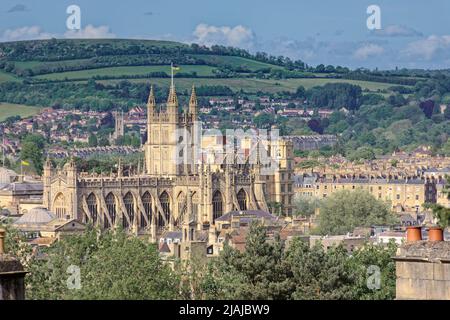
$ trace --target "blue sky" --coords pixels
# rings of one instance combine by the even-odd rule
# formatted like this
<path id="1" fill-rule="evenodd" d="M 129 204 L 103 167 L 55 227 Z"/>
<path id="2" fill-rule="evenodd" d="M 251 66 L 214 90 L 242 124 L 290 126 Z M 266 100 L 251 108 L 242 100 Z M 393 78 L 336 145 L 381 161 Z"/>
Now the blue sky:
<path id="1" fill-rule="evenodd" d="M 0 0 L 0 41 L 49 38 L 84 37 L 163 39 L 198 43 L 210 45 L 215 43 L 243 47 L 253 52 L 262 51 L 277 55 L 285 55 L 315 65 L 320 63 L 356 67 L 391 69 L 397 67 L 422 68 L 450 68 L 450 1 L 446 0 L 282 0 L 275 1 L 257 0 L 228 0 L 224 1 L 210 0 L 130 0 L 126 1 L 86 0 Z M 73 3 L 81 8 L 81 31 L 68 31 L 66 27 L 66 8 Z M 381 10 L 381 30 L 375 32 L 367 29 L 366 22 L 368 17 L 367 6 L 377 4 Z"/>

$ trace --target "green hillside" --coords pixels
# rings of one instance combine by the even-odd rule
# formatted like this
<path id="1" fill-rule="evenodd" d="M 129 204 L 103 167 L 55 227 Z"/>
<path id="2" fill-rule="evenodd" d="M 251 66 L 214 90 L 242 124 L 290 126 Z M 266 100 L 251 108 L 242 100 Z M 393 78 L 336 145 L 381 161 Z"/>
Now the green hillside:
<path id="1" fill-rule="evenodd" d="M 36 107 L 22 105 L 9 103 L 0 103 L 0 121 L 4 121 L 6 118 L 17 115 L 23 118 L 25 118 L 33 115 L 39 112 L 40 108 Z"/>
<path id="2" fill-rule="evenodd" d="M 386 97 L 401 91 L 403 95 L 410 93 L 414 85 L 428 75 L 422 73 L 414 74 L 407 72 L 388 73 L 352 71 L 344 67 L 319 65 L 311 67 L 302 61 L 260 53 L 252 54 L 243 49 L 219 46 L 210 47 L 166 41 L 111 39 L 91 40 L 83 39 L 42 40 L 0 43 L 0 102 L 40 106 L 63 105 L 79 108 L 90 108 L 108 110 L 118 105 L 127 107 L 144 102 L 151 83 L 157 86 L 160 100 L 167 94 L 171 62 L 181 67 L 175 74 L 178 91 L 184 95 L 192 85 L 202 86 L 202 96 L 232 95 L 239 92 L 245 94 L 277 94 L 281 97 L 294 94 L 301 85 L 307 90 L 319 86 L 342 83 L 360 86 L 364 94 L 376 93 Z M 405 88 L 405 90 L 393 89 L 394 86 Z"/>
<path id="3" fill-rule="evenodd" d="M 36 79 L 59 80 L 83 80 L 95 77 L 114 77 L 121 78 L 121 77 L 145 75 L 156 72 L 162 72 L 169 76 L 170 74 L 170 66 L 166 65 L 161 66 L 128 66 L 114 67 L 100 68 L 76 71 L 53 73 L 41 75 L 34 77 Z M 182 72 L 191 73 L 195 73 L 199 76 L 212 76 L 213 74 L 214 67 L 203 65 L 199 65 L 195 66 L 191 65 L 181 65 L 180 67 Z"/>
<path id="4" fill-rule="evenodd" d="M 18 80 L 17 77 L 12 74 L 5 72 L 1 70 L 0 71 L 0 83 L 5 82 L 12 81 L 16 81 Z"/>
<path id="5" fill-rule="evenodd" d="M 286 79 L 277 80 L 265 79 L 251 79 L 243 78 L 221 79 L 191 78 L 180 78 L 175 80 L 178 90 L 189 90 L 193 84 L 197 86 L 226 86 L 236 92 L 242 89 L 250 93 L 255 93 L 262 90 L 263 92 L 274 93 L 285 91 L 294 92 L 299 86 L 303 86 L 306 90 L 316 86 L 321 86 L 330 83 L 347 83 L 361 86 L 361 88 L 373 92 L 378 92 L 383 90 L 387 90 L 393 85 L 387 83 L 353 80 L 325 78 Z M 129 79 L 128 81 L 132 83 L 138 83 L 153 84 L 167 89 L 170 83 L 169 79 L 161 78 L 146 78 L 144 79 Z M 111 84 L 117 84 L 122 80 L 99 80 L 98 82 L 106 85 Z"/>

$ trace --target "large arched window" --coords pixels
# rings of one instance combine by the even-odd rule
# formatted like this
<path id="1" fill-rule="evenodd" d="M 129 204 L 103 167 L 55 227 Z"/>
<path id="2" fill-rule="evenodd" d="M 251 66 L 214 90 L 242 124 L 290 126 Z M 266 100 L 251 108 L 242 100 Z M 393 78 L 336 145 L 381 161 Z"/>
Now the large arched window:
<path id="1" fill-rule="evenodd" d="M 141 213 L 141 221 L 140 226 L 143 228 L 147 227 L 147 224 L 143 215 L 148 218 L 149 223 L 151 223 L 152 215 L 152 201 L 151 196 L 149 192 L 146 192 L 142 197 L 142 201 L 144 208 L 145 213 Z"/>
<path id="2" fill-rule="evenodd" d="M 247 210 L 247 197 L 246 192 L 242 189 L 238 192 L 237 197 L 238 203 L 240 208 L 238 209 L 243 210 Z"/>
<path id="3" fill-rule="evenodd" d="M 170 221 L 170 200 L 169 196 L 165 190 L 160 196 L 159 198 L 163 209 L 164 215 L 168 224 Z M 160 227 L 164 227 L 165 225 L 164 219 L 161 217 L 159 217 L 158 222 L 158 226 Z"/>
<path id="4" fill-rule="evenodd" d="M 116 203 L 114 195 L 111 193 L 109 193 L 105 199 L 106 205 L 108 212 L 107 214 L 109 215 L 111 222 L 114 226 L 116 218 Z M 108 219 L 105 219 L 105 228 L 107 228 L 111 227 L 109 224 Z"/>
<path id="5" fill-rule="evenodd" d="M 212 201 L 213 207 L 213 223 L 214 223 L 216 219 L 223 215 L 223 200 L 222 195 L 220 191 L 216 191 L 213 195 Z"/>
<path id="6" fill-rule="evenodd" d="M 131 225 L 133 224 L 134 220 L 135 211 L 134 206 L 134 199 L 133 195 L 129 192 L 128 192 L 123 199 L 125 206 Z M 127 219 L 126 219 L 124 215 L 123 220 L 123 226 L 124 228 L 128 228 L 129 227 Z"/>
<path id="7" fill-rule="evenodd" d="M 64 195 L 61 193 L 59 193 L 55 198 L 53 207 L 57 217 L 62 219 L 66 217 L 67 211 L 66 203 Z"/>
<path id="8" fill-rule="evenodd" d="M 91 215 L 92 220 L 92 224 L 94 224 L 94 226 L 97 221 L 98 213 L 98 207 L 97 200 L 96 196 L 92 193 L 87 197 L 87 203 L 88 209 Z"/>

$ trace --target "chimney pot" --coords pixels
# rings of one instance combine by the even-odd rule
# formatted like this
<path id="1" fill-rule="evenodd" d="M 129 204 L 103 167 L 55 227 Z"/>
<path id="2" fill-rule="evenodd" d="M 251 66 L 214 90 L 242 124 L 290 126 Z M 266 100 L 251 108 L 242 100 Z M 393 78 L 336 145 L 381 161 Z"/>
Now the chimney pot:
<path id="1" fill-rule="evenodd" d="M 435 226 L 437 227 L 430 227 L 428 237 L 429 241 L 444 241 L 443 236 L 443 229 L 439 227 Z"/>
<path id="2" fill-rule="evenodd" d="M 422 240 L 421 227 L 419 226 L 408 226 L 407 229 L 407 242 L 413 242 L 420 241 Z"/>

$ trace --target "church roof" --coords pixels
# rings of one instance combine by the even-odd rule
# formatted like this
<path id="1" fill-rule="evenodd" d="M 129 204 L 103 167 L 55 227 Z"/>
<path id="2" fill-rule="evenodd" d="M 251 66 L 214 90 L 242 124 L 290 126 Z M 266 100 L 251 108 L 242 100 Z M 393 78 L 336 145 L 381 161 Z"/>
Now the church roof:
<path id="1" fill-rule="evenodd" d="M 25 183 L 17 182 L 12 182 L 14 183 L 0 184 L 0 191 L 43 191 L 43 184 L 41 183 L 29 183 L 23 182 Z"/>

